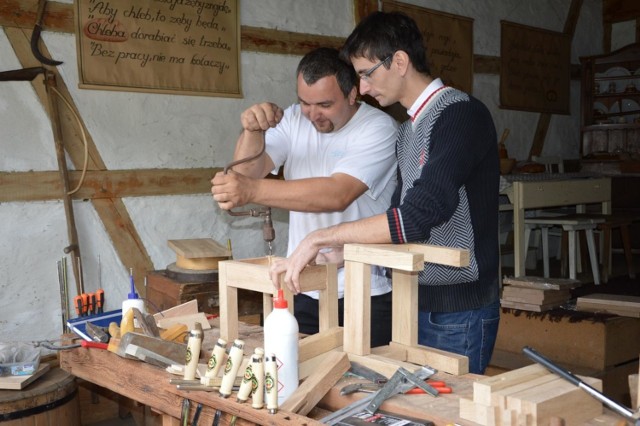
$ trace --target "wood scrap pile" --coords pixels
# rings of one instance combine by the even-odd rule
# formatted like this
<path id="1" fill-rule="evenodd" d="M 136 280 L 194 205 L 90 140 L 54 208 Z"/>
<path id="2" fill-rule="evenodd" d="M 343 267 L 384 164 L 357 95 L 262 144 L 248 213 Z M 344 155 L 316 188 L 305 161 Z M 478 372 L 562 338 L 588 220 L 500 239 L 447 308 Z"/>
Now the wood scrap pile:
<path id="1" fill-rule="evenodd" d="M 576 305 L 576 309 L 580 311 L 604 313 L 635 318 L 640 318 L 640 297 L 624 295 L 600 294 L 596 293 L 577 298 Z"/>
<path id="2" fill-rule="evenodd" d="M 460 398 L 460 417 L 484 425 L 537 425 L 548 424 L 552 421 L 562 419 L 565 424 L 581 424 L 603 413 L 603 405 L 582 389 L 555 375 L 539 364 L 535 364 L 474 382 L 473 393 L 473 400 Z M 580 376 L 581 380 L 598 390 L 602 390 L 602 380 Z"/>
<path id="3" fill-rule="evenodd" d="M 571 299 L 571 289 L 580 285 L 580 281 L 568 279 L 547 278 L 528 276 L 514 278 L 509 276 L 503 279 L 504 286 L 502 291 L 501 304 L 502 307 L 537 312 L 542 312 L 557 308 L 564 304 Z"/>

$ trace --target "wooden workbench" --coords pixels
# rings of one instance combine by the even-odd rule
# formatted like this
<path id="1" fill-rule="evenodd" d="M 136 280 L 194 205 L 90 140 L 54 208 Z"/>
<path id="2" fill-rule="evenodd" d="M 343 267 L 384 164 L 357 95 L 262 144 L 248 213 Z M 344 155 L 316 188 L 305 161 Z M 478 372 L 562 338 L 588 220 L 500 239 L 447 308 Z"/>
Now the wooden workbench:
<path id="1" fill-rule="evenodd" d="M 353 402 L 367 394 L 339 395 L 340 389 L 345 385 L 359 379 L 345 377 L 325 395 L 313 412 L 307 417 L 281 411 L 270 415 L 266 409 L 254 410 L 250 403 L 238 404 L 234 395 L 226 399 L 219 396 L 217 392 L 181 391 L 169 382 L 171 375 L 161 368 L 135 360 L 125 359 L 105 350 L 77 348 L 60 353 L 60 367 L 80 378 L 138 402 L 149 407 L 163 417 L 163 425 L 178 425 L 183 401 L 185 397 L 192 401 L 190 419 L 193 415 L 198 402 L 204 404 L 199 424 L 211 424 L 216 410 L 224 411 L 219 425 L 229 425 L 233 416 L 237 417 L 236 425 L 250 424 L 271 425 L 321 425 L 318 419 Z M 431 421 L 438 425 L 455 424 L 466 426 L 473 426 L 477 423 L 459 418 L 459 398 L 473 399 L 473 381 L 486 377 L 470 374 L 459 376 L 438 373 L 436 378 L 445 380 L 454 393 L 435 398 L 428 395 L 404 395 L 391 398 L 382 405 L 381 409 L 393 413 Z M 262 327 L 241 324 L 241 336 L 245 341 L 245 353 L 251 353 L 256 346 L 262 346 Z M 206 331 L 202 354 L 209 352 L 220 331 L 215 327 Z M 594 424 L 614 424 L 620 418 L 612 417 L 604 422 L 599 417 Z"/>
<path id="2" fill-rule="evenodd" d="M 525 209 L 541 209 L 549 207 L 570 206 L 577 206 L 577 212 L 584 212 L 584 204 L 600 203 L 602 214 L 611 214 L 611 179 L 607 177 L 595 178 L 582 175 L 578 176 L 558 174 L 533 174 L 531 175 L 511 175 L 508 180 L 513 184 L 504 189 L 501 194 L 508 196 L 510 202 L 513 206 L 514 262 L 514 276 L 519 277 L 525 275 L 525 243 L 524 239 L 525 231 Z"/>

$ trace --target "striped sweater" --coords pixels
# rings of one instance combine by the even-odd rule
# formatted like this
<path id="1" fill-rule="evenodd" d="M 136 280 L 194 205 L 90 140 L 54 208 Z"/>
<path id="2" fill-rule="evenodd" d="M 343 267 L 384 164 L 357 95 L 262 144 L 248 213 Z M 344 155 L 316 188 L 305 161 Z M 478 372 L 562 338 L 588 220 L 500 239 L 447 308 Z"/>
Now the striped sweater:
<path id="1" fill-rule="evenodd" d="M 478 309 L 499 299 L 498 206 L 499 166 L 496 131 L 489 111 L 479 100 L 454 88 L 446 88 L 439 92 L 414 124 L 409 120 L 399 128 L 397 148 L 399 180 L 387 217 L 393 243 L 423 243 L 468 249 L 470 253 L 470 266 L 462 268 L 427 263 L 419 275 L 419 309 L 424 311 L 451 312 Z"/>

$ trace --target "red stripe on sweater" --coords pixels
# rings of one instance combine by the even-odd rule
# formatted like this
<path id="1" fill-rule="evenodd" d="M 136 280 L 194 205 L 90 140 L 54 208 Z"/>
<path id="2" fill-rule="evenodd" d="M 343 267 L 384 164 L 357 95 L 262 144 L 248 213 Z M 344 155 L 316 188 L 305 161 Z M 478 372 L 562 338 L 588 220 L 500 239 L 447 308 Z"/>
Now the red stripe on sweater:
<path id="1" fill-rule="evenodd" d="M 398 212 L 398 210 L 394 208 L 393 211 L 394 218 L 395 222 L 396 230 L 399 239 L 399 243 L 404 243 L 404 240 L 402 235 L 399 217 Z"/>

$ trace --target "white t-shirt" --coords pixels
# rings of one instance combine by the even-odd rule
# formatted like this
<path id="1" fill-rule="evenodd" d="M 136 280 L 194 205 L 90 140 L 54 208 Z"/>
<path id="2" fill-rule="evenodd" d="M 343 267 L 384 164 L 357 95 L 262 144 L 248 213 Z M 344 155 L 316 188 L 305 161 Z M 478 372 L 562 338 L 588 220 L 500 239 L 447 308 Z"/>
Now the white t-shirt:
<path id="1" fill-rule="evenodd" d="M 305 236 L 314 230 L 383 213 L 389 208 L 391 199 L 397 183 L 395 146 L 397 123 L 391 116 L 362 102 L 356 113 L 347 124 L 337 131 L 328 133 L 319 133 L 302 113 L 300 106 L 296 104 L 286 109 L 280 124 L 266 132 L 266 151 L 274 163 L 276 172 L 284 164 L 284 179 L 291 180 L 313 177 L 328 177 L 336 173 L 348 174 L 365 183 L 370 188 L 342 212 L 316 213 L 290 211 L 288 252 L 289 256 Z M 388 293 L 391 289 L 390 281 L 384 276 L 382 268 L 372 268 L 371 292 L 373 296 Z M 339 298 L 344 296 L 344 270 L 339 268 L 338 283 Z M 318 291 L 304 293 L 317 299 Z"/>

